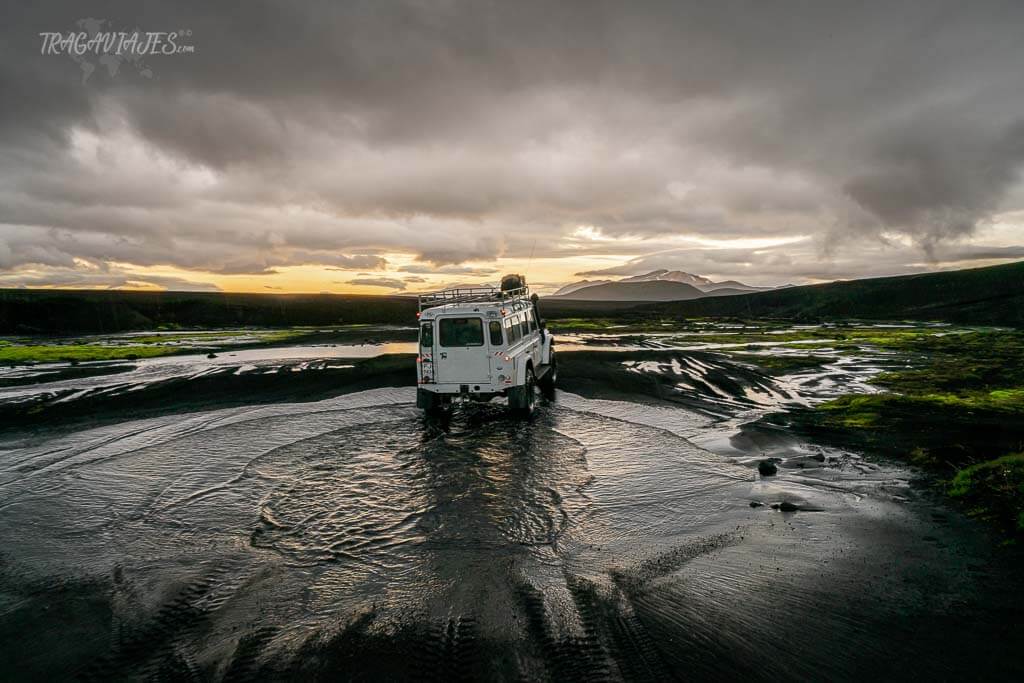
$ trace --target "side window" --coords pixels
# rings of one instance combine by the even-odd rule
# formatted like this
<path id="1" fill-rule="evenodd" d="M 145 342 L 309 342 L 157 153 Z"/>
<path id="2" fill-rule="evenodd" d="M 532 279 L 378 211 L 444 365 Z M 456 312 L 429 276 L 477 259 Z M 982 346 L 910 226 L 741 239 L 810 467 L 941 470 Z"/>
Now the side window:
<path id="1" fill-rule="evenodd" d="M 518 323 L 512 318 L 506 320 L 508 335 L 508 343 L 511 345 L 516 343 L 520 339 Z"/>
<path id="2" fill-rule="evenodd" d="M 489 321 L 490 344 L 493 346 L 500 346 L 503 344 L 502 323 L 496 320 Z"/>
<path id="3" fill-rule="evenodd" d="M 536 311 L 532 309 L 528 315 L 530 328 L 531 332 L 536 332 L 538 328 L 536 317 Z"/>
<path id="4" fill-rule="evenodd" d="M 421 324 L 420 335 L 420 346 L 425 349 L 430 349 L 434 346 L 433 321 L 428 321 Z"/>
<path id="5" fill-rule="evenodd" d="M 524 314 L 521 319 L 520 325 L 521 327 L 523 337 L 527 337 L 529 334 L 529 324 L 527 320 L 527 316 Z"/>
<path id="6" fill-rule="evenodd" d="M 439 332 L 440 346 L 445 347 L 474 346 L 482 346 L 484 342 L 483 323 L 480 318 L 442 318 L 439 323 Z"/>

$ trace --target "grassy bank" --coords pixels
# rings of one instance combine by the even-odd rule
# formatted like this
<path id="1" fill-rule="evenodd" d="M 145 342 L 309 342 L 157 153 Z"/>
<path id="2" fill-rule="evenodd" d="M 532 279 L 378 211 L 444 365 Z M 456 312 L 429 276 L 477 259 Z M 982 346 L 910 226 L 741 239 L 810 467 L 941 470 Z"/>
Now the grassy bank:
<path id="1" fill-rule="evenodd" d="M 137 345 L 118 347 L 84 344 L 21 344 L 0 346 L 0 363 L 9 364 L 99 361 L 116 360 L 130 360 L 178 354 L 188 352 L 195 353 L 197 349 L 186 349 L 164 346 L 153 346 Z"/>
<path id="2" fill-rule="evenodd" d="M 949 495 L 964 504 L 972 515 L 996 524 L 1019 535 L 1024 533 L 1024 506 L 1020 503 L 1024 495 L 1024 453 L 1015 453 L 961 469 L 951 481 L 948 488 Z"/>

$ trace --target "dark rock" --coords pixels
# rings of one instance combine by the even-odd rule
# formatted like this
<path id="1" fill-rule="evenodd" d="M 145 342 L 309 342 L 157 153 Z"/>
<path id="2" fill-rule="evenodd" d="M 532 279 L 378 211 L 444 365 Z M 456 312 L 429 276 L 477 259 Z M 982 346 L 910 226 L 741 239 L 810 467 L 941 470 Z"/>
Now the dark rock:
<path id="1" fill-rule="evenodd" d="M 776 474 L 778 469 L 776 464 L 772 460 L 763 460 L 758 463 L 758 471 L 761 476 L 771 476 Z"/>
<path id="2" fill-rule="evenodd" d="M 748 505 L 752 508 L 762 507 L 763 503 L 756 501 L 750 501 Z"/>
<path id="3" fill-rule="evenodd" d="M 780 511 L 785 512 L 794 512 L 800 510 L 799 506 L 791 502 L 787 501 L 782 502 L 777 504 L 773 504 L 771 507 Z"/>
<path id="4" fill-rule="evenodd" d="M 211 352 L 207 356 L 208 359 L 212 359 L 217 357 L 217 355 L 216 354 Z"/>

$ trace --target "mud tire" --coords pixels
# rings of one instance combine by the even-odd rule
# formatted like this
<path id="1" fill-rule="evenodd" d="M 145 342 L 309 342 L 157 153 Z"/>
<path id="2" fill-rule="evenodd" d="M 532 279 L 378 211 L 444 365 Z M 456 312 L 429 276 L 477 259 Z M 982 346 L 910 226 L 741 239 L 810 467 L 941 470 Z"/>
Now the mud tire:
<path id="1" fill-rule="evenodd" d="M 536 388 L 537 384 L 532 366 L 527 368 L 526 373 L 526 377 L 524 385 L 520 387 L 515 387 L 509 390 L 509 408 L 516 417 L 523 419 L 528 418 L 533 414 L 536 403 Z"/>
<path id="2" fill-rule="evenodd" d="M 417 407 L 421 409 L 428 415 L 438 415 L 443 414 L 449 411 L 451 407 L 451 403 L 435 393 L 425 390 L 421 388 L 417 388 Z"/>

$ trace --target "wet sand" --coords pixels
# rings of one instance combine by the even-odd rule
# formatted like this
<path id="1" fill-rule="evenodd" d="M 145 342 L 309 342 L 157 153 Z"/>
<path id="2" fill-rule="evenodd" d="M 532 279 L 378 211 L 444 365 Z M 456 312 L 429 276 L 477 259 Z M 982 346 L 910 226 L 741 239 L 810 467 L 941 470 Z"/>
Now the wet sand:
<path id="1" fill-rule="evenodd" d="M 415 409 L 412 387 L 375 388 L 344 394 L 319 384 L 319 367 L 288 370 L 304 395 L 259 405 L 206 404 L 210 409 L 182 413 L 187 403 L 132 419 L 106 418 L 61 432 L 16 432 L 0 445 L 0 631 L 4 644 L 0 674 L 5 680 L 39 678 L 233 680 L 251 678 L 296 679 L 462 678 L 572 680 L 959 678 L 1006 679 L 1022 674 L 1020 560 L 977 525 L 932 498 L 912 469 L 803 441 L 783 431 L 741 429 L 761 414 L 812 401 L 877 370 L 877 361 L 837 361 L 801 374 L 773 378 L 711 354 L 671 352 L 586 362 L 593 376 L 563 372 L 566 387 L 528 423 L 511 420 L 499 405 L 466 406 L 448 424 L 425 420 Z M 228 386 L 228 374 L 203 385 L 203 376 L 176 380 L 196 389 Z M 756 463 L 776 457 L 779 473 L 762 477 Z M 121 409 L 93 398 L 98 417 Z M 134 391 L 160 397 L 160 383 Z"/>

